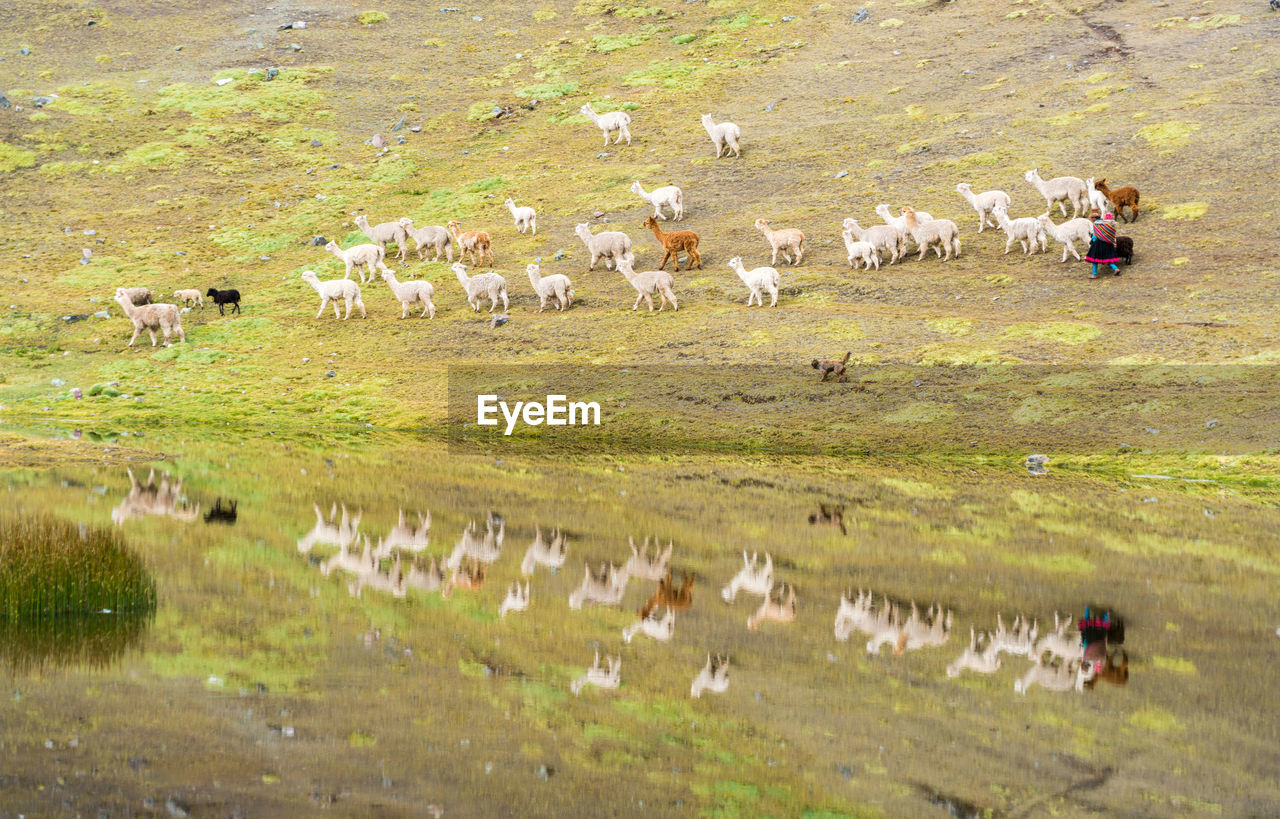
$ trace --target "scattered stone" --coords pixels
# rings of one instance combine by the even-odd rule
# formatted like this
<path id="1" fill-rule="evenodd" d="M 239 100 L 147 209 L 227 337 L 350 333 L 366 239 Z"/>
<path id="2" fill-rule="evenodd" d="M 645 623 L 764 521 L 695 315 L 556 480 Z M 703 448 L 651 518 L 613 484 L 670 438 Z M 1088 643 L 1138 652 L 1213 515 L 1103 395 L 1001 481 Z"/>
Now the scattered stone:
<path id="1" fill-rule="evenodd" d="M 23 47 L 19 49 L 18 54 L 22 56 L 30 56 L 31 51 L 28 47 Z"/>
<path id="2" fill-rule="evenodd" d="M 327 244 L 328 240 L 324 236 L 320 235 L 314 235 L 310 243 L 312 247 L 313 246 L 323 246 Z"/>
<path id="3" fill-rule="evenodd" d="M 1036 475 L 1048 474 L 1047 465 L 1050 459 L 1046 455 L 1040 454 L 1031 454 L 1026 457 L 1024 464 L 1029 474 Z"/>
<path id="4" fill-rule="evenodd" d="M 82 248 L 82 256 L 78 263 L 85 265 L 89 264 L 91 259 L 92 254 L 92 250 L 89 248 Z"/>
<path id="5" fill-rule="evenodd" d="M 87 229 L 83 231 L 83 235 L 88 236 L 96 236 L 98 232 L 94 229 Z"/>
<path id="6" fill-rule="evenodd" d="M 278 31 L 291 30 L 304 30 L 307 26 L 306 21 L 295 21 L 295 22 L 282 25 L 277 28 Z"/>
<path id="7" fill-rule="evenodd" d="M 189 806 L 182 802 L 175 796 L 171 796 L 166 800 L 165 807 L 170 816 L 181 818 L 190 816 L 190 810 Z"/>
<path id="8" fill-rule="evenodd" d="M 483 22 L 483 17 L 477 15 L 473 15 L 470 19 L 474 22 Z"/>
<path id="9" fill-rule="evenodd" d="M 301 361 L 305 364 L 305 363 L 309 363 L 311 359 L 308 357 L 303 357 Z"/>
<path id="10" fill-rule="evenodd" d="M 385 138 L 379 133 L 373 136 L 371 140 L 373 147 L 381 149 L 387 145 Z"/>
<path id="11" fill-rule="evenodd" d="M 175 46 L 173 50 L 176 52 L 180 52 L 184 49 L 184 45 L 177 45 L 179 46 Z"/>
<path id="12" fill-rule="evenodd" d="M 861 23 L 869 21 L 869 11 L 864 6 L 856 11 L 852 19 L 852 23 L 855 24 Z"/>
<path id="13" fill-rule="evenodd" d="M 491 328 L 497 328 L 509 322 L 509 316 L 503 314 L 493 316 L 491 323 Z"/>
<path id="14" fill-rule="evenodd" d="M 51 381 L 52 386 L 59 387 L 64 386 L 66 382 L 62 379 L 58 378 L 52 378 Z"/>
<path id="15" fill-rule="evenodd" d="M 402 145 L 407 144 L 407 138 L 403 135 L 399 135 L 397 138 L 397 144 Z"/>
<path id="16" fill-rule="evenodd" d="M 339 164 L 335 163 L 327 167 L 326 169 L 337 169 L 340 167 Z M 323 198 L 318 195 L 317 194 L 317 198 Z"/>
<path id="17" fill-rule="evenodd" d="M 291 51 L 298 52 L 302 51 L 302 47 L 296 43 L 292 43 L 288 46 Z"/>
<path id="18" fill-rule="evenodd" d="M 12 107 L 12 105 L 8 98 L 2 94 L 0 94 L 0 109 L 8 109 Z"/>
<path id="19" fill-rule="evenodd" d="M 322 141 L 318 139 L 311 139 L 309 145 L 314 148 L 322 147 L 323 145 Z"/>
<path id="20" fill-rule="evenodd" d="M 97 20 L 90 20 L 86 22 L 86 27 L 91 27 L 97 24 Z"/>
<path id="21" fill-rule="evenodd" d="M 835 174 L 834 179 L 841 179 L 849 175 L 849 171 L 843 170 Z"/>
<path id="22" fill-rule="evenodd" d="M 500 106 L 495 106 L 490 113 L 492 118 L 497 118 L 501 117 L 504 113 L 504 109 Z"/>
<path id="23" fill-rule="evenodd" d="M 451 13 L 449 12 L 459 13 L 462 9 L 451 7 L 443 7 L 438 10 L 442 13 Z"/>
<path id="24" fill-rule="evenodd" d="M 390 130 L 393 132 L 397 131 L 401 129 L 405 126 L 406 122 L 406 117 L 402 116 L 392 125 Z"/>
<path id="25" fill-rule="evenodd" d="M 598 219 L 603 218 L 606 214 L 602 211 L 593 211 L 592 217 Z"/>
<path id="26" fill-rule="evenodd" d="M 605 158 L 609 156 L 609 152 L 602 152 L 597 154 L 597 158 Z"/>
<path id="27" fill-rule="evenodd" d="M 1149 434 L 1157 434 L 1161 431 L 1156 428 L 1146 427 L 1145 426 L 1144 431 Z"/>
<path id="28" fill-rule="evenodd" d="M 41 108 L 53 102 L 55 98 L 54 96 L 41 96 L 33 98 L 32 102 L 36 108 Z"/>
<path id="29" fill-rule="evenodd" d="M 1220 422 L 1218 418 L 1213 418 L 1205 423 L 1205 429 L 1211 429 L 1217 426 Z"/>
<path id="30" fill-rule="evenodd" d="M 415 133 L 420 132 L 422 127 L 420 123 L 415 123 L 414 125 L 410 126 L 409 130 Z"/>
<path id="31" fill-rule="evenodd" d="M 529 100 L 521 106 L 527 110 L 533 110 L 538 106 L 540 102 L 538 99 L 534 98 Z"/>
<path id="32" fill-rule="evenodd" d="M 334 370 L 331 370 L 326 373 L 326 377 L 331 378 L 335 377 L 336 374 Z"/>
<path id="33" fill-rule="evenodd" d="M 231 78 L 222 78 L 215 81 L 215 84 L 219 86 L 224 86 L 232 82 L 234 80 Z"/>
<path id="34" fill-rule="evenodd" d="M 128 764 L 131 769 L 137 771 L 147 767 L 149 767 L 149 759 L 142 756 L 133 756 L 128 759 Z"/>
<path id="35" fill-rule="evenodd" d="M 554 256 L 554 260 L 559 261 L 568 258 L 567 252 L 562 249 L 556 251 Z"/>
<path id="36" fill-rule="evenodd" d="M 280 69 L 276 67 L 269 67 L 266 71 L 265 76 L 267 81 L 271 81 L 275 79 L 280 73 Z"/>
<path id="37" fill-rule="evenodd" d="M 781 18 L 781 22 L 790 22 L 794 20 L 794 16 L 785 16 Z"/>
<path id="38" fill-rule="evenodd" d="M 107 310 L 103 310 L 92 314 L 96 317 L 105 319 L 109 317 L 109 313 Z"/>
<path id="39" fill-rule="evenodd" d="M 766 105 L 763 111 L 767 113 L 772 112 L 772 111 L 779 103 L 775 101 L 776 102 L 771 102 Z"/>

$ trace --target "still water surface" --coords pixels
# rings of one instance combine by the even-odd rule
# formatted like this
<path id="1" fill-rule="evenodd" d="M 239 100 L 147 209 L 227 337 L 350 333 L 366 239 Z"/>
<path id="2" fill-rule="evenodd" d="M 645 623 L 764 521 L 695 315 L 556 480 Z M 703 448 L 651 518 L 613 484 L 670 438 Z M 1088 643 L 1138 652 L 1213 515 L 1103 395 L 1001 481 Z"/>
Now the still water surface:
<path id="1" fill-rule="evenodd" d="M 1280 813 L 1280 718 L 1275 695 L 1280 557 L 1275 506 L 1221 485 L 994 467 L 936 466 L 913 462 L 701 457 L 589 458 L 568 463 L 467 454 L 424 445 L 374 447 L 349 455 L 259 441 L 252 446 L 203 446 L 174 461 L 125 467 L 26 469 L 0 474 L 6 505 L 120 530 L 155 573 L 159 603 L 154 618 L 88 644 L 73 635 L 30 643 L 23 658 L 6 655 L 0 725 L 0 813 L 189 811 L 194 815 L 294 815 L 326 808 L 348 814 L 492 815 L 513 804 L 529 815 L 888 813 L 898 815 L 1090 813 L 1272 815 Z M 1050 663 L 1035 671 L 1026 654 L 1080 646 L 1073 627 L 1087 608 L 1123 620 L 1103 680 L 1084 687 L 1074 664 Z M 1000 652 L 989 650 L 998 615 L 1005 626 Z M 1013 626 L 1017 617 L 1038 626 L 1034 640 Z M 1065 638 L 1047 643 L 1057 612 Z"/>

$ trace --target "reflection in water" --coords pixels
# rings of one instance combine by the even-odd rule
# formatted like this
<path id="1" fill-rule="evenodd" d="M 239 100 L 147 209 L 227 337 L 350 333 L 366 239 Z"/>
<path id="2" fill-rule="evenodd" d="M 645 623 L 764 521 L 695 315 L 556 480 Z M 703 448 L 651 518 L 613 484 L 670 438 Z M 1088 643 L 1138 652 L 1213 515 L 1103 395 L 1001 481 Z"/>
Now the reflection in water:
<path id="1" fill-rule="evenodd" d="M 620 677 L 621 657 L 606 657 L 608 667 L 601 667 L 599 654 L 597 650 L 592 666 L 580 677 L 570 684 L 571 691 L 577 696 L 585 685 L 592 685 L 607 689 L 616 689 L 620 683 Z"/>
<path id="2" fill-rule="evenodd" d="M 315 546 L 333 546 L 345 550 L 352 545 L 358 534 L 362 511 L 356 513 L 355 517 L 351 518 L 345 505 L 341 505 L 341 518 L 339 523 L 335 524 L 339 504 L 334 503 L 331 508 L 327 523 L 317 503 L 312 505 L 317 519 L 313 529 L 297 542 L 298 552 L 308 555 Z"/>
<path id="3" fill-rule="evenodd" d="M 722 590 L 722 598 L 727 602 L 732 603 L 739 591 L 761 596 L 767 595 L 773 586 L 773 565 L 771 555 L 766 551 L 764 566 L 757 566 L 757 554 L 753 553 L 749 561 L 745 549 L 742 554 L 744 565 Z"/>
<path id="4" fill-rule="evenodd" d="M 503 618 L 508 611 L 525 611 L 529 604 L 529 584 L 527 580 L 522 589 L 518 581 L 513 581 L 510 586 L 506 597 L 499 608 L 499 619 Z"/>
<path id="5" fill-rule="evenodd" d="M 655 540 L 654 546 L 655 552 L 653 558 L 648 558 L 649 538 L 645 538 L 642 546 L 638 551 L 632 537 L 627 537 L 632 554 L 624 568 L 630 576 L 640 580 L 659 581 L 664 577 L 673 549 L 673 542 L 669 540 L 667 547 L 664 551 L 659 542 Z"/>
<path id="6" fill-rule="evenodd" d="M 810 513 L 808 520 L 811 525 L 817 525 L 821 524 L 838 526 L 842 535 L 847 535 L 847 530 L 844 520 L 844 506 L 839 504 L 831 505 L 820 503 L 818 513 Z"/>
<path id="7" fill-rule="evenodd" d="M 1003 622 L 1002 615 L 997 611 L 997 627 L 992 639 L 993 646 L 998 653 L 1005 653 L 1015 656 L 1032 656 L 1038 633 L 1038 621 L 1030 622 L 1028 617 L 1020 614 L 1015 616 L 1011 629 L 1007 630 Z"/>
<path id="8" fill-rule="evenodd" d="M 779 593 L 777 601 L 772 600 L 772 590 L 766 593 L 765 597 L 756 613 L 748 619 L 747 626 L 749 630 L 757 630 L 762 621 L 769 620 L 781 623 L 788 623 L 794 621 L 796 614 L 795 587 L 789 583 L 779 587 Z M 784 587 L 788 594 L 787 599 L 782 600 L 782 591 Z"/>
<path id="9" fill-rule="evenodd" d="M 118 526 L 122 526 L 125 521 L 131 518 L 152 515 L 166 516 L 186 522 L 193 521 L 199 516 L 200 508 L 198 504 L 193 508 L 183 499 L 181 477 L 172 483 L 167 474 L 162 474 L 160 484 L 155 484 L 155 471 L 151 470 L 145 485 L 140 484 L 131 469 L 127 469 L 131 487 L 130 492 L 112 512 L 112 520 Z"/>
<path id="10" fill-rule="evenodd" d="M 623 628 L 622 633 L 625 642 L 629 644 L 636 633 L 641 633 L 660 642 L 668 642 L 674 634 L 674 627 L 675 619 L 673 609 L 667 608 L 665 617 L 660 620 L 655 617 L 655 613 L 651 612 L 649 616 Z"/>
<path id="11" fill-rule="evenodd" d="M 483 586 L 487 578 L 487 571 L 490 563 L 481 562 L 478 558 L 471 557 L 466 559 L 458 566 L 454 568 L 447 584 L 442 591 L 442 597 L 447 598 L 451 597 L 453 590 L 459 588 L 472 592 L 479 591 Z"/>
<path id="12" fill-rule="evenodd" d="M 580 610 L 584 603 L 604 605 L 620 605 L 630 576 L 625 569 L 620 569 L 613 564 L 602 564 L 599 575 L 593 575 L 588 564 L 584 563 L 584 580 L 569 596 L 569 605 L 571 609 Z"/>
<path id="13" fill-rule="evenodd" d="M 717 655 L 714 661 L 708 653 L 706 663 L 694 680 L 691 686 L 691 697 L 700 698 L 703 692 L 723 693 L 729 686 L 729 658 Z"/>
<path id="14" fill-rule="evenodd" d="M 669 569 L 664 578 L 660 580 L 656 590 L 640 610 L 639 614 L 642 619 L 647 618 L 654 609 L 664 606 L 674 610 L 688 610 L 692 605 L 692 590 L 694 583 L 693 576 L 682 570 L 682 582 L 678 588 L 674 586 L 672 579 L 672 573 Z"/>
<path id="15" fill-rule="evenodd" d="M 1064 660 L 1056 665 L 1039 661 L 1032 664 L 1022 678 L 1014 681 L 1014 690 L 1025 695 L 1030 687 L 1036 684 L 1053 691 L 1067 691 L 1077 686 L 1077 674 L 1080 667 L 1080 660 Z"/>
<path id="16" fill-rule="evenodd" d="M 489 565 L 495 562 L 500 557 L 505 535 L 505 519 L 490 512 L 486 520 L 484 534 L 479 532 L 474 520 L 463 530 L 461 537 L 445 564 L 450 568 L 456 571 L 462 564 L 464 558 L 471 558 L 477 562 Z"/>
<path id="17" fill-rule="evenodd" d="M 204 522 L 209 523 L 215 522 L 233 526 L 237 520 L 237 501 L 232 499 L 228 506 L 224 506 L 222 498 L 220 497 L 215 500 L 215 505 L 204 515 Z"/>
<path id="18" fill-rule="evenodd" d="M 416 552 L 422 552 L 430 546 L 429 533 L 432 521 L 430 511 L 424 517 L 421 511 L 417 513 L 418 523 L 416 527 L 407 525 L 404 509 L 399 509 L 397 526 L 393 527 L 383 541 L 383 546 L 388 549 L 404 549 Z"/>
<path id="19" fill-rule="evenodd" d="M 35 669 L 76 665 L 105 668 L 122 655 L 129 647 L 138 645 L 154 618 L 155 608 L 149 608 L 126 611 L 77 615 L 6 624 L 0 621 L 0 661 L 18 673 Z"/>
<path id="20" fill-rule="evenodd" d="M 538 565 L 544 565 L 554 571 L 563 566 L 567 556 L 567 539 L 559 529 L 553 530 L 549 542 L 544 536 L 540 526 L 535 526 L 535 539 L 526 552 L 521 565 L 522 576 L 531 576 Z"/>
<path id="21" fill-rule="evenodd" d="M 1000 668 L 999 645 L 990 632 L 985 633 L 986 645 L 980 652 L 977 647 L 977 636 L 971 626 L 971 640 L 964 653 L 946 668 L 946 676 L 953 678 L 959 676 L 962 670 L 968 670 L 981 674 L 991 674 Z"/>
<path id="22" fill-rule="evenodd" d="M 1077 631 L 1068 631 L 1071 624 L 1070 616 L 1061 619 L 1056 611 L 1054 615 L 1055 629 L 1043 637 L 1035 645 L 1031 657 L 1034 662 L 1042 661 L 1047 653 L 1051 659 L 1058 659 L 1069 662 L 1077 662 L 1083 659 L 1082 635 Z"/>

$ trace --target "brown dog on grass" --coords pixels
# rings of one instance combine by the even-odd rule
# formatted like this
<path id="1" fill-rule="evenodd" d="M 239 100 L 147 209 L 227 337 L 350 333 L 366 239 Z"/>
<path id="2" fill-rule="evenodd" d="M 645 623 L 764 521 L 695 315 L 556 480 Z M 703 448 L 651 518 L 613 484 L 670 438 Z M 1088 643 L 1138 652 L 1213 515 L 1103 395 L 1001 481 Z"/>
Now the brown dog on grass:
<path id="1" fill-rule="evenodd" d="M 846 352 L 845 356 L 840 360 L 822 359 L 816 359 L 812 361 L 812 367 L 823 372 L 820 381 L 827 381 L 829 376 L 834 376 L 837 381 L 847 381 L 846 366 L 851 356 L 851 352 Z"/>

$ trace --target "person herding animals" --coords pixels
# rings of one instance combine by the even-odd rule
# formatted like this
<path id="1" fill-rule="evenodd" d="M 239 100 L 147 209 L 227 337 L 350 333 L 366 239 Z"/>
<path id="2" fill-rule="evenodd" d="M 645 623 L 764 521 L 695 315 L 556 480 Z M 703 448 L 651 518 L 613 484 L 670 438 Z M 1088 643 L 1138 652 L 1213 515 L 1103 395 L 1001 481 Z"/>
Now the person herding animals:
<path id="1" fill-rule="evenodd" d="M 834 376 L 836 380 L 843 382 L 847 381 L 846 366 L 851 356 L 851 352 L 846 352 L 845 356 L 841 360 L 823 359 L 816 359 L 812 361 L 812 367 L 823 372 L 820 381 L 827 381 L 829 377 Z"/>
<path id="2" fill-rule="evenodd" d="M 1090 246 L 1085 260 L 1092 263 L 1091 279 L 1099 276 L 1099 264 L 1109 265 L 1113 273 L 1119 276 L 1119 270 L 1116 263 L 1119 259 L 1116 244 L 1116 225 L 1113 217 L 1109 212 L 1101 214 L 1097 208 L 1090 210 L 1090 217 L 1093 221 Z"/>

